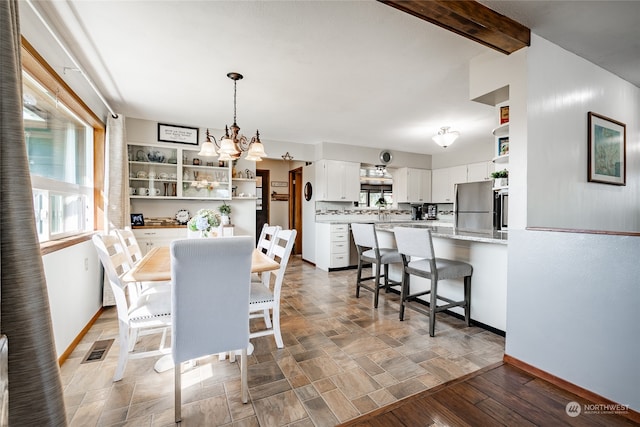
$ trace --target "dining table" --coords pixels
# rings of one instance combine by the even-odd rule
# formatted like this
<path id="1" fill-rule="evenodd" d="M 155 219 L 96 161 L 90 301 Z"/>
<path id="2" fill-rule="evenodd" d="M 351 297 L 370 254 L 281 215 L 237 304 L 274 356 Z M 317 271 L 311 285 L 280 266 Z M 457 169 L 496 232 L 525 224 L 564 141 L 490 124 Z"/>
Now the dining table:
<path id="1" fill-rule="evenodd" d="M 123 275 L 124 282 L 164 282 L 171 281 L 171 260 L 170 249 L 167 245 L 151 248 L 133 268 Z M 268 256 L 259 249 L 254 249 L 252 254 L 251 273 L 262 273 L 276 270 L 280 268 L 280 263 Z M 170 354 L 166 354 L 157 361 L 154 366 L 154 370 L 160 373 L 168 370 L 174 367 L 173 359 Z M 248 355 L 253 352 L 253 345 L 249 343 Z M 226 353 L 220 353 L 220 359 L 222 360 L 226 357 Z M 230 361 L 234 359 L 235 354 L 229 353 Z"/>
<path id="2" fill-rule="evenodd" d="M 136 265 L 123 276 L 123 280 L 127 282 L 150 282 L 157 281 L 162 282 L 171 280 L 171 265 L 170 248 L 167 246 L 153 247 Z M 281 266 L 278 262 L 257 249 L 254 249 L 252 254 L 251 273 L 259 273 L 276 270 Z"/>

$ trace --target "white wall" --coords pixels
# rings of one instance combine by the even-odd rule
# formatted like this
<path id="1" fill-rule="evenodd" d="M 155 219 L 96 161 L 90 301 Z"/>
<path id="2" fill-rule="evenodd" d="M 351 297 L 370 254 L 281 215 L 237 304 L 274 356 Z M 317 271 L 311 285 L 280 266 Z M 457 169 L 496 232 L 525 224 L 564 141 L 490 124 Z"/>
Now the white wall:
<path id="1" fill-rule="evenodd" d="M 601 68 L 546 41 L 538 38 L 534 47 L 529 54 L 529 94 L 528 99 L 529 147 L 527 154 L 529 167 L 528 188 L 528 226 L 536 226 L 596 230 L 623 231 L 640 231 L 640 116 L 640 89 Z M 587 182 L 588 125 L 587 114 L 590 110 L 626 124 L 627 140 L 627 186 L 617 186 Z"/>
<path id="2" fill-rule="evenodd" d="M 102 288 L 100 284 L 100 263 L 93 244 L 91 240 L 42 256 L 47 284 L 55 344 L 58 357 L 65 351 L 102 306 Z"/>
<path id="3" fill-rule="evenodd" d="M 640 324 L 636 316 L 640 293 L 638 282 L 640 275 L 640 237 L 531 231 L 510 227 L 509 236 L 508 300 L 506 353 L 518 359 L 618 403 L 627 404 L 636 411 L 640 410 L 640 370 L 637 365 L 640 358 Z M 618 221 L 624 229 L 638 232 L 638 168 L 640 145 L 638 134 L 640 101 L 640 90 L 625 81 L 533 34 L 527 56 L 528 106 L 527 125 L 526 184 L 529 194 L 526 201 L 510 197 L 511 202 L 518 201 L 517 209 L 527 208 L 530 225 L 599 229 L 613 229 Z M 627 188 L 586 183 L 587 111 L 594 111 L 627 123 Z M 522 178 L 521 174 L 511 165 L 512 175 Z M 511 159 L 518 150 L 518 144 L 512 145 Z"/>

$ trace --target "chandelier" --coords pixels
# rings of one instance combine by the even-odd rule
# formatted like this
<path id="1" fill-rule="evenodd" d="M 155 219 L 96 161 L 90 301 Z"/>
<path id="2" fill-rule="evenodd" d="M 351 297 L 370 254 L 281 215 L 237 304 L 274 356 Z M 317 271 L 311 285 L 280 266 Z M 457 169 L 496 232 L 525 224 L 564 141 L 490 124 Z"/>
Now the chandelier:
<path id="1" fill-rule="evenodd" d="M 206 129 L 206 140 L 201 145 L 201 149 L 199 155 L 207 157 L 214 157 L 219 155 L 219 160 L 223 161 L 238 160 L 244 151 L 247 153 L 245 159 L 252 161 L 261 161 L 263 157 L 267 156 L 264 150 L 264 145 L 261 143 L 258 129 L 255 136 L 249 141 L 244 135 L 240 134 L 240 129 L 236 121 L 237 81 L 243 79 L 243 74 L 232 72 L 226 75 L 234 81 L 234 112 L 233 123 L 230 128 L 225 125 L 225 135 L 220 138 L 220 144 Z"/>
<path id="2" fill-rule="evenodd" d="M 450 145 L 457 139 L 459 135 L 459 131 L 449 131 L 450 127 L 446 126 L 441 128 L 437 135 L 434 136 L 433 139 L 436 143 L 444 148 L 448 147 Z"/>

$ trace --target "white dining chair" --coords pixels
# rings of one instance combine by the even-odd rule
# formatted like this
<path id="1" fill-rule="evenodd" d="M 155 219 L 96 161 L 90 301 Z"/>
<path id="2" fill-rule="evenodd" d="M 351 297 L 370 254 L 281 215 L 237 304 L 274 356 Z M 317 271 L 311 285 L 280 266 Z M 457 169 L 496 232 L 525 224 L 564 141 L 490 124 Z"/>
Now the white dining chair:
<path id="1" fill-rule="evenodd" d="M 126 228 L 124 229 L 116 229 L 115 233 L 120 240 L 127 258 L 129 261 L 131 268 L 135 267 L 143 258 L 142 252 L 135 235 L 131 229 Z M 153 282 L 136 282 L 137 286 L 135 288 L 131 287 L 129 289 L 131 296 L 138 297 L 133 295 L 133 291 L 140 295 L 147 292 L 170 291 L 170 282 L 168 281 L 163 282 L 155 281 Z"/>
<path id="2" fill-rule="evenodd" d="M 115 235 L 104 235 L 96 234 L 91 237 L 105 271 L 115 299 L 118 318 L 120 346 L 118 361 L 114 377 L 114 382 L 122 379 L 128 359 L 156 356 L 170 353 L 170 348 L 166 347 L 167 330 L 171 325 L 171 292 L 156 292 L 139 295 L 135 297 L 127 296 L 127 288 L 136 287 L 137 283 L 123 281 L 122 276 L 131 268 L 120 239 Z M 159 348 L 155 350 L 131 353 L 134 349 L 138 336 L 162 333 Z"/>
<path id="3" fill-rule="evenodd" d="M 269 335 L 274 335 L 277 347 L 282 349 L 284 346 L 280 329 L 280 310 L 281 290 L 288 262 L 295 240 L 297 231 L 293 230 L 280 230 L 275 234 L 272 249 L 273 259 L 279 262 L 280 266 L 275 272 L 263 272 L 262 282 L 252 282 L 251 287 L 250 308 L 251 318 L 257 318 L 262 317 L 264 320 L 265 328 L 261 330 L 255 330 L 249 334 L 251 338 Z M 274 275 L 273 285 L 271 285 L 271 276 Z"/>
<path id="4" fill-rule="evenodd" d="M 175 365 L 175 422 L 181 422 L 181 363 L 200 357 L 223 352 L 241 351 L 241 384 L 242 400 L 245 404 L 248 400 L 247 371 L 247 349 L 249 345 L 249 304 L 251 267 L 254 239 L 246 235 L 221 239 L 182 239 L 171 242 L 172 308 L 173 317 L 172 340 L 172 353 Z"/>
<path id="5" fill-rule="evenodd" d="M 473 267 L 465 262 L 436 257 L 431 234 L 431 230 L 423 228 L 394 227 L 395 240 L 403 261 L 403 272 L 399 320 L 404 320 L 405 306 L 429 316 L 429 333 L 432 338 L 435 332 L 436 313 L 455 307 L 464 307 L 466 325 L 470 327 L 471 293 L 471 280 L 473 272 Z M 437 290 L 439 280 L 463 279 L 463 299 L 458 301 L 449 298 L 438 294 Z M 410 280 L 411 275 L 430 279 L 431 285 L 427 290 L 411 293 Z M 428 308 L 415 300 L 422 295 L 429 295 L 430 299 Z M 442 301 L 446 304 L 437 305 L 438 301 Z"/>
<path id="6" fill-rule="evenodd" d="M 274 242 L 273 238 L 276 234 L 281 228 L 280 226 L 276 226 L 270 225 L 265 223 L 261 231 L 257 244 L 257 249 L 268 255 L 269 255 Z"/>
<path id="7" fill-rule="evenodd" d="M 267 223 L 264 223 L 262 230 L 257 242 L 256 249 L 257 249 L 269 257 L 273 258 L 272 250 L 274 242 L 274 237 L 281 228 L 280 226 L 271 226 Z M 252 276 L 252 282 L 262 282 L 263 274 L 253 273 Z"/>

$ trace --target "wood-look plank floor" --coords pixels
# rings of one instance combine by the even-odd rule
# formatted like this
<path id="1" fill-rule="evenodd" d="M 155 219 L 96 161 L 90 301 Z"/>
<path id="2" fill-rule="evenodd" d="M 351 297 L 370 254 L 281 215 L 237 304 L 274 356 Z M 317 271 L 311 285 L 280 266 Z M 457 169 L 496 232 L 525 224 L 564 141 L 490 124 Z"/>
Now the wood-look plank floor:
<path id="1" fill-rule="evenodd" d="M 589 402 L 544 380 L 534 377 L 512 365 L 499 363 L 454 380 L 344 423 L 339 427 L 348 427 L 451 426 L 587 426 L 599 427 L 636 426 L 639 425 L 621 415 L 604 411 L 597 413 L 586 405 L 600 402 Z M 569 402 L 577 402 L 582 410 L 577 416 L 569 416 L 566 409 Z"/>
<path id="2" fill-rule="evenodd" d="M 249 360 L 249 404 L 242 404 L 240 397 L 240 375 L 238 364 L 219 360 L 214 356 L 203 359 L 183 373 L 183 426 L 266 426 L 317 427 L 334 426 L 396 403 L 407 397 L 447 384 L 451 388 L 425 397 L 427 404 L 405 403 L 407 410 L 385 414 L 369 421 L 373 425 L 429 425 L 435 423 L 453 425 L 525 425 L 552 422 L 576 423 L 557 413 L 571 398 L 526 375 L 506 375 L 508 368 L 491 371 L 458 385 L 449 382 L 503 361 L 504 338 L 476 327 L 466 327 L 463 321 L 443 313 L 437 314 L 436 337 L 429 337 L 427 316 L 408 310 L 402 323 L 398 319 L 399 296 L 382 292 L 378 309 L 372 309 L 372 293 L 364 291 L 355 299 L 355 270 L 326 273 L 294 257 L 289 264 L 282 292 L 282 330 L 285 347 L 279 350 L 271 336 L 252 339 L 255 349 Z M 113 307 L 103 313 L 61 368 L 69 426 L 173 426 L 173 370 L 158 374 L 152 369 L 157 358 L 129 360 L 122 381 L 112 382 L 119 349 L 117 316 Z M 103 361 L 80 364 L 95 340 L 116 339 Z M 157 347 L 158 337 L 146 336 L 136 344 L 136 352 Z"/>

